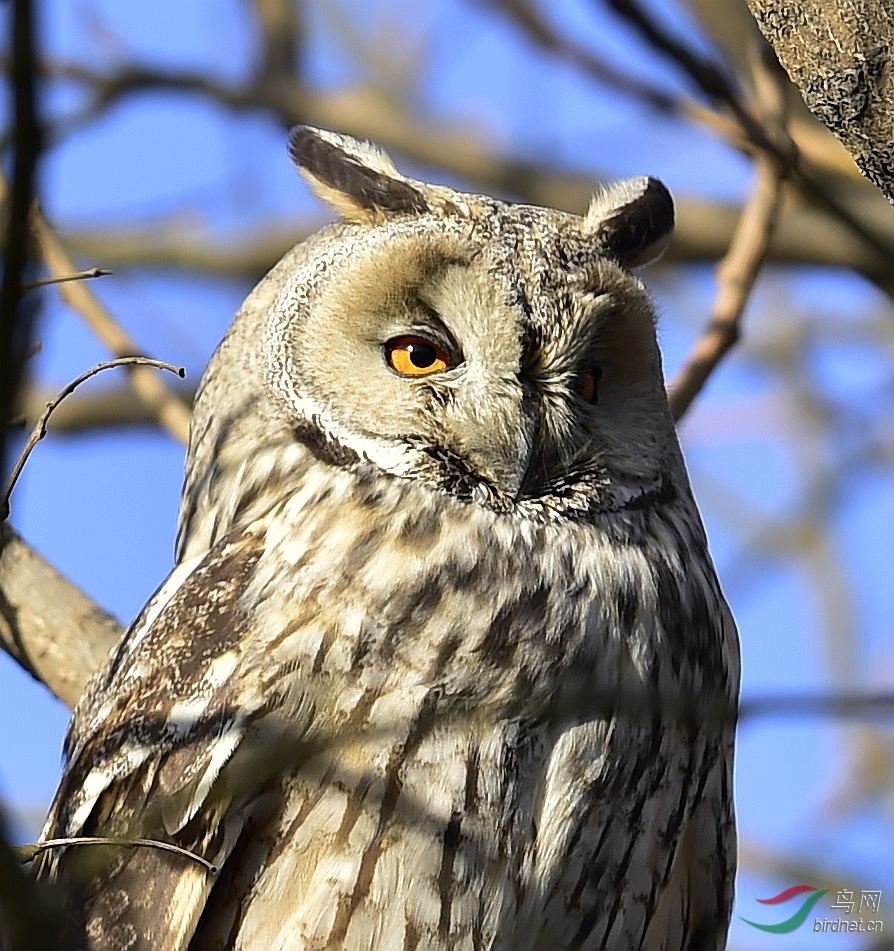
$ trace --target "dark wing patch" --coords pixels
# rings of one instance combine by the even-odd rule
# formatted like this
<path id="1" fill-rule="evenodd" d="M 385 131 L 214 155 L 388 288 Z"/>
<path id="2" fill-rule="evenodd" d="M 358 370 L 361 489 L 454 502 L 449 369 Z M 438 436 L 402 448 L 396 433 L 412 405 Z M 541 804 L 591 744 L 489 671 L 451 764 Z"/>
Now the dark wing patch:
<path id="1" fill-rule="evenodd" d="M 107 688 L 101 678 L 96 681 L 96 693 L 79 710 L 73 759 L 69 762 L 50 814 L 44 839 L 79 835 L 158 839 L 171 842 L 220 865 L 238 837 L 225 793 L 211 795 L 216 780 L 239 745 L 254 711 L 240 702 L 237 677 L 231 677 L 241 656 L 239 643 L 251 627 L 252 613 L 241 600 L 263 550 L 263 536 L 235 533 L 222 540 L 195 569 L 161 611 L 137 648 L 126 658 Z M 213 875 L 196 861 L 146 846 L 81 846 L 48 850 L 37 863 L 37 876 L 61 882 L 67 897 L 67 918 L 73 923 L 69 946 L 113 950 L 185 947 L 213 884 Z"/>

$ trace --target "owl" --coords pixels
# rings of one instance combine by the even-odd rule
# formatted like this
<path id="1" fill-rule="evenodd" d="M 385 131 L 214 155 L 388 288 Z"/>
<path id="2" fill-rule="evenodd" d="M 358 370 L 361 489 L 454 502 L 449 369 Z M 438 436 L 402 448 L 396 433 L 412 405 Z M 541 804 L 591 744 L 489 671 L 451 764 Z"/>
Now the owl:
<path id="1" fill-rule="evenodd" d="M 739 666 L 736 630 L 713 569 L 665 397 L 653 306 L 634 269 L 661 254 L 673 230 L 673 202 L 662 183 L 643 176 L 597 193 L 584 217 L 408 179 L 377 147 L 339 134 L 299 126 L 290 133 L 290 155 L 312 187 L 340 218 L 289 252 L 249 296 L 211 361 L 197 395 L 181 505 L 176 564 L 77 707 L 66 742 L 66 767 L 43 837 L 81 840 L 42 852 L 35 874 L 65 902 L 66 948 L 96 951 L 340 951 L 634 951 L 703 951 L 724 948 L 736 866 L 731 771 Z"/>

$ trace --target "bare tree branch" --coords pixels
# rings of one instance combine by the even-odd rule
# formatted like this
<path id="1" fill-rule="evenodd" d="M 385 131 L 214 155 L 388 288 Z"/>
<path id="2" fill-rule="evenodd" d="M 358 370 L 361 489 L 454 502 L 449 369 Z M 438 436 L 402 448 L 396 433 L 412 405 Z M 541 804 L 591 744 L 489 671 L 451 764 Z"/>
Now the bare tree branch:
<path id="1" fill-rule="evenodd" d="M 370 138 L 417 161 L 458 174 L 491 191 L 512 195 L 524 195 L 537 204 L 574 210 L 585 207 L 587 202 L 576 200 L 569 208 L 568 195 L 553 186 L 540 165 L 497 154 L 493 147 L 470 136 L 467 130 L 412 117 L 392 100 L 368 89 L 358 88 L 329 93 L 308 90 L 299 80 L 270 82 L 262 78 L 240 86 L 227 85 L 203 74 L 155 70 L 133 65 L 106 74 L 80 64 L 47 64 L 48 74 L 81 82 L 94 92 L 98 111 L 123 97 L 152 89 L 198 93 L 236 110 L 269 109 L 287 126 L 302 122 L 343 131 L 362 138 Z M 862 242 L 887 260 L 889 270 L 894 268 L 894 239 L 866 222 L 796 167 L 794 155 L 783 153 L 729 87 L 728 97 L 721 82 L 705 80 L 708 91 L 725 97 L 745 135 L 755 148 L 773 153 L 777 159 L 792 167 L 808 197 L 840 222 Z M 607 0 L 621 13 L 636 6 L 624 0 Z M 587 179 L 588 195 L 593 183 Z"/>
<path id="2" fill-rule="evenodd" d="M 228 240 L 188 233 L 174 225 L 148 228 L 67 230 L 63 232 L 63 239 L 72 252 L 82 257 L 104 260 L 116 268 L 139 267 L 164 268 L 219 277 L 258 280 L 291 248 L 322 225 L 322 219 L 314 226 L 284 224 L 280 221 L 271 221 L 247 233 L 243 233 Z"/>
<path id="3" fill-rule="evenodd" d="M 363 88 L 321 93 L 307 90 L 298 79 L 274 82 L 262 77 L 244 86 L 229 86 L 203 74 L 155 70 L 132 65 L 107 74 L 79 64 L 46 64 L 48 75 L 76 80 L 92 90 L 102 108 L 122 97 L 153 89 L 197 92 L 236 110 L 268 108 L 285 124 L 303 121 L 369 137 L 418 161 L 447 170 L 491 191 L 519 197 L 529 202 L 578 212 L 585 208 L 594 183 L 591 176 L 574 175 L 560 169 L 500 156 L 489 143 L 478 141 L 464 130 L 413 118 L 389 98 Z M 826 213 L 798 209 L 780 230 L 768 253 L 768 259 L 852 267 L 867 275 L 889 293 L 894 292 L 894 219 L 851 190 L 839 195 L 840 186 L 818 185 L 797 167 L 795 171 L 811 200 L 817 202 Z M 254 238 L 250 250 L 210 249 L 201 241 L 168 235 L 144 254 L 132 240 L 106 260 L 113 265 L 126 260 L 187 267 L 193 266 L 215 273 L 228 273 L 233 268 L 257 278 L 289 246 L 284 236 L 272 238 L 268 255 Z M 670 261 L 716 259 L 727 249 L 739 211 L 733 207 L 699 202 L 681 206 L 678 237 Z M 775 151 L 776 158 L 792 165 L 795 161 L 790 149 L 783 155 L 751 111 L 740 103 L 730 86 L 728 97 L 737 103 L 736 123 L 752 148 Z M 93 254 L 97 246 L 92 242 L 83 244 L 85 253 Z M 710 240 L 720 228 L 724 233 L 720 240 Z"/>
<path id="4" fill-rule="evenodd" d="M 675 420 L 681 419 L 727 352 L 737 343 L 740 333 L 740 320 L 748 298 L 762 266 L 778 211 L 781 188 L 779 173 L 771 159 L 761 158 L 756 161 L 756 180 L 751 199 L 745 209 L 728 252 L 717 268 L 718 289 L 711 316 L 703 333 L 669 386 L 669 400 Z"/>
<path id="5" fill-rule="evenodd" d="M 783 717 L 809 718 L 894 720 L 894 693 L 862 693 L 842 694 L 822 693 L 814 695 L 783 694 L 756 698 L 747 698 L 739 705 L 738 722 L 759 718 L 771 718 L 775 721 Z"/>
<path id="6" fill-rule="evenodd" d="M 711 317 L 705 330 L 670 386 L 669 400 L 675 419 L 680 420 L 722 359 L 739 339 L 741 318 L 748 299 L 763 265 L 779 211 L 785 168 L 769 153 L 761 153 L 756 160 L 756 179 L 752 196 L 741 217 L 728 252 L 717 268 L 718 287 Z M 775 127 L 779 136 L 784 136 L 785 94 L 778 76 L 755 52 L 753 68 L 765 121 Z"/>
<path id="7" fill-rule="evenodd" d="M 299 56 L 302 50 L 304 36 L 299 11 L 299 5 L 292 0 L 250 0 L 260 33 L 262 51 L 258 70 L 259 74 L 273 80 L 281 78 L 291 79 L 299 73 Z"/>
<path id="8" fill-rule="evenodd" d="M 588 77 L 642 102 L 659 112 L 673 114 L 702 124 L 727 137 L 738 135 L 738 127 L 721 114 L 689 97 L 674 94 L 631 73 L 627 73 L 605 62 L 575 40 L 561 34 L 553 28 L 539 8 L 528 0 L 481 0 L 481 5 L 493 7 L 509 19 L 537 46 L 562 60 L 577 67 Z"/>
<path id="9" fill-rule="evenodd" d="M 315 230 L 315 224 L 299 223 L 292 226 L 273 221 L 252 232 L 226 241 L 202 235 L 185 235 L 175 227 L 117 230 L 72 230 L 65 233 L 66 244 L 81 257 L 102 260 L 112 267 L 161 267 L 208 275 L 257 280 L 296 243 Z M 894 264 L 822 211 L 792 204 L 777 225 L 767 251 L 766 261 L 779 264 L 801 264 L 846 268 L 859 272 L 894 297 Z M 728 249 L 744 208 L 738 205 L 683 196 L 677 199 L 677 225 L 674 240 L 663 260 L 663 264 L 715 263 Z M 576 213 L 585 211 L 595 183 L 591 177 L 572 175 L 546 169 L 519 198 L 534 204 L 549 204 Z M 894 214 L 870 185 L 861 183 L 841 191 L 841 196 L 868 224 L 886 233 L 894 242 Z"/>
<path id="10" fill-rule="evenodd" d="M 707 96 L 725 105 L 739 125 L 743 134 L 755 147 L 775 160 L 798 185 L 802 193 L 813 203 L 838 219 L 869 245 L 876 244 L 889 258 L 894 254 L 894 243 L 883 234 L 868 226 L 845 205 L 837 201 L 822 184 L 817 182 L 799 160 L 799 156 L 790 139 L 781 144 L 737 91 L 721 66 L 708 57 L 697 54 L 683 43 L 671 36 L 637 0 L 604 0 L 608 6 L 635 26 L 647 41 L 659 51 L 673 60 L 691 77 Z M 894 157 L 894 146 L 888 157 Z"/>
<path id="11" fill-rule="evenodd" d="M 59 285 L 59 293 L 66 302 L 75 309 L 114 356 L 121 358 L 139 354 L 142 349 L 124 330 L 85 282 L 72 282 Z M 149 367 L 134 365 L 131 371 L 131 382 L 137 394 L 157 416 L 161 425 L 184 445 L 188 440 L 190 410 L 172 394 L 166 386 Z M 78 270 L 61 241 L 49 225 L 39 208 L 34 206 L 31 217 L 32 227 L 42 254 L 52 275 L 64 276 Z"/>
<path id="12" fill-rule="evenodd" d="M 32 549 L 5 522 L 0 524 L 0 647 L 70 708 L 79 698 L 89 677 L 100 665 L 124 631 L 120 623 L 100 607 Z"/>

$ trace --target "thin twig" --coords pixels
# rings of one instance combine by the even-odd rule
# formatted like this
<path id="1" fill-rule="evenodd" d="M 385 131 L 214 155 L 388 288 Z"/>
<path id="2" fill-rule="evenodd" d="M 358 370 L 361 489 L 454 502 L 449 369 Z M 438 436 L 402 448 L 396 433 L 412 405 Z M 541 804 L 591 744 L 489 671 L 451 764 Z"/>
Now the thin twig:
<path id="1" fill-rule="evenodd" d="M 770 159 L 760 158 L 757 162 L 756 180 L 752 195 L 743 212 L 728 252 L 717 268 L 717 290 L 711 316 L 703 332 L 669 387 L 669 401 L 675 420 L 681 419 L 722 359 L 739 339 L 741 317 L 765 257 L 778 210 L 781 188 L 778 171 Z"/>
<path id="2" fill-rule="evenodd" d="M 729 250 L 717 268 L 717 290 L 710 318 L 705 329 L 669 387 L 669 401 L 675 420 L 681 419 L 722 359 L 739 340 L 742 315 L 767 254 L 779 212 L 786 167 L 769 153 L 760 153 L 755 160 L 756 176 L 754 188 L 736 227 Z M 777 74 L 755 53 L 751 63 L 766 123 L 784 135 L 785 94 Z"/>
<path id="3" fill-rule="evenodd" d="M 113 273 L 110 269 L 95 267 L 94 268 L 86 269 L 65 275 L 53 276 L 25 283 L 22 286 L 23 293 L 34 289 L 50 285 L 63 283 L 71 281 L 77 281 L 91 279 L 110 275 Z"/>
<path id="4" fill-rule="evenodd" d="M 0 520 L 5 520 L 9 514 L 9 500 L 15 485 L 31 453 L 38 442 L 44 438 L 48 421 L 56 407 L 79 386 L 87 380 L 106 370 L 121 366 L 141 366 L 164 370 L 175 374 L 181 378 L 185 376 L 185 369 L 163 361 L 141 356 L 127 356 L 99 363 L 66 385 L 54 398 L 47 402 L 45 410 L 37 421 L 11 473 L 0 504 Z"/>
<path id="5" fill-rule="evenodd" d="M 127 333 L 84 281 L 73 281 L 58 285 L 60 296 L 79 313 L 88 325 L 114 356 L 122 358 L 143 350 Z M 146 366 L 137 365 L 132 371 L 130 381 L 136 393 L 151 409 L 162 426 L 184 445 L 188 439 L 190 411 Z M 55 276 L 68 276 L 77 270 L 73 260 L 37 205 L 32 208 L 31 222 L 41 253 L 51 273 Z"/>
<path id="6" fill-rule="evenodd" d="M 537 46 L 565 62 L 573 64 L 586 76 L 609 87 L 634 98 L 660 113 L 676 115 L 704 125 L 743 148 L 746 144 L 736 123 L 720 112 L 690 97 L 673 93 L 634 74 L 625 72 L 598 57 L 586 47 L 554 29 L 542 11 L 528 0 L 483 0 L 482 5 L 491 7 L 503 13 Z"/>
<path id="7" fill-rule="evenodd" d="M 175 844 L 156 839 L 86 836 L 55 838 L 36 843 L 16 846 L 13 850 L 23 864 L 30 862 L 41 852 L 58 847 L 83 846 L 149 847 L 179 855 L 187 858 L 202 866 L 212 875 L 217 875 L 218 867 L 200 855 Z"/>

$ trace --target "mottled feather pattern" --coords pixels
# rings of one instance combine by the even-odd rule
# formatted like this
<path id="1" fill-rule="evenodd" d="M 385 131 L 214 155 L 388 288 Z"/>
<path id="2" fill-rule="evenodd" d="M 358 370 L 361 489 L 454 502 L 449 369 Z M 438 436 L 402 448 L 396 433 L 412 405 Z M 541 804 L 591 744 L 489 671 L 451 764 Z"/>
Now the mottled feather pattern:
<path id="1" fill-rule="evenodd" d="M 158 837 L 203 856 L 218 870 L 149 847 L 69 848 L 46 852 L 37 872 L 71 889 L 71 947 L 103 951 L 160 948 L 322 951 L 592 949 L 723 949 L 736 870 L 731 781 L 733 723 L 739 676 L 736 630 L 717 583 L 664 398 L 651 307 L 639 281 L 620 265 L 636 248 L 593 252 L 581 219 L 402 180 L 392 202 L 375 194 L 400 174 L 378 154 L 357 179 L 365 145 L 322 133 L 299 151 L 303 161 L 329 163 L 345 148 L 345 167 L 311 169 L 312 177 L 346 193 L 338 208 L 349 217 L 289 254 L 247 301 L 208 369 L 197 403 L 181 511 L 177 570 L 147 608 L 75 714 L 65 776 L 44 834 Z M 321 364 L 381 358 L 381 340 L 409 331 L 450 334 L 464 359 L 459 369 L 409 385 L 376 369 L 356 393 Z M 631 223 L 605 196 L 592 233 L 605 218 L 622 240 L 644 246 L 664 239 L 655 225 Z M 595 359 L 611 367 L 598 404 L 584 406 L 575 391 L 582 369 Z M 617 193 L 636 205 L 651 201 L 636 185 Z M 402 206 L 409 187 L 430 204 Z"/>

